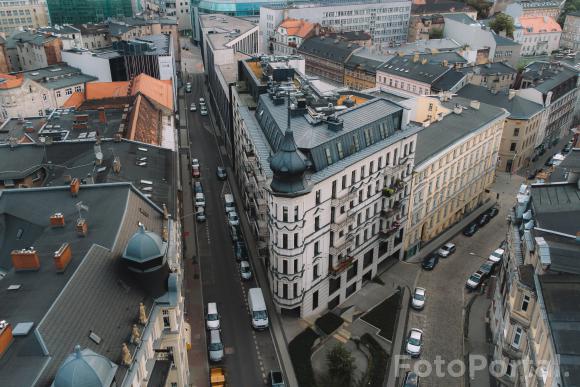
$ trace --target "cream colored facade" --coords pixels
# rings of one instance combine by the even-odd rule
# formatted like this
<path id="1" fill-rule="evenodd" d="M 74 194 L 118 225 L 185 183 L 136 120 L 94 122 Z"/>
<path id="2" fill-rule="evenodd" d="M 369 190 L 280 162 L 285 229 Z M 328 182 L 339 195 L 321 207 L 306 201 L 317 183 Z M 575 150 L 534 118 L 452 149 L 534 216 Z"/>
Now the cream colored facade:
<path id="1" fill-rule="evenodd" d="M 45 0 L 0 0 L 0 32 L 8 33 L 22 27 L 36 28 L 49 25 L 49 17 Z"/>
<path id="2" fill-rule="evenodd" d="M 486 197 L 485 191 L 493 182 L 495 167 L 505 119 L 509 113 L 504 114 L 490 121 L 473 131 L 466 130 L 465 136 L 422 162 L 416 161 L 413 173 L 409 206 L 409 218 L 403 246 L 407 258 L 416 254 L 422 246 L 433 239 L 450 226 L 457 222 L 483 202 Z M 426 97 L 417 97 L 409 104 L 412 109 L 411 120 L 427 126 L 436 122 L 445 126 L 445 116 L 456 113 L 444 106 L 438 98 Z M 421 137 L 421 131 L 418 135 L 418 143 Z"/>

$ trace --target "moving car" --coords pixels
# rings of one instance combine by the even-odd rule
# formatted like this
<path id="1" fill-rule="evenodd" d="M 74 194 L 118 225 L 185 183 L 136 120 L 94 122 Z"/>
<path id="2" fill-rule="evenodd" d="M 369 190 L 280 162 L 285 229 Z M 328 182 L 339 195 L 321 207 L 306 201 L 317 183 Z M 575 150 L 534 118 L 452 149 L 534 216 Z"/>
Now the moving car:
<path id="1" fill-rule="evenodd" d="M 419 387 L 419 376 L 414 372 L 408 371 L 405 376 L 402 387 Z"/>
<path id="2" fill-rule="evenodd" d="M 251 268 L 249 262 L 244 260 L 240 262 L 240 270 L 241 278 L 245 280 L 250 280 L 252 277 L 252 273 Z"/>
<path id="3" fill-rule="evenodd" d="M 196 212 L 196 220 L 198 223 L 205 222 L 206 220 L 206 216 L 205 212 L 204 207 L 197 207 Z"/>
<path id="4" fill-rule="evenodd" d="M 200 114 L 203 116 L 209 115 L 208 114 L 208 112 L 206 108 L 204 107 L 206 106 L 201 106 L 200 110 Z"/>
<path id="5" fill-rule="evenodd" d="M 424 308 L 426 297 L 426 289 L 420 287 L 416 287 L 414 290 L 413 295 L 411 301 L 411 306 L 412 308 L 417 310 L 421 310 Z"/>
<path id="6" fill-rule="evenodd" d="M 490 218 L 494 218 L 499 212 L 499 211 L 496 207 L 492 207 L 486 212 L 487 214 Z"/>
<path id="7" fill-rule="evenodd" d="M 192 87 L 191 83 L 189 81 L 187 84 L 186 82 L 185 89 L 187 93 L 191 93 Z"/>
<path id="8" fill-rule="evenodd" d="M 198 207 L 205 207 L 206 203 L 205 202 L 205 197 L 203 193 L 197 193 L 195 196 L 195 206 Z"/>
<path id="9" fill-rule="evenodd" d="M 412 357 L 419 357 L 421 353 L 422 349 L 422 341 L 423 331 L 416 328 L 410 330 L 406 346 L 406 352 Z"/>
<path id="10" fill-rule="evenodd" d="M 216 174 L 219 180 L 226 180 L 227 176 L 226 170 L 224 167 L 218 166 L 216 172 Z"/>
<path id="11" fill-rule="evenodd" d="M 469 289 L 475 289 L 479 287 L 483 281 L 484 273 L 478 271 L 474 273 L 468 278 L 468 279 L 466 283 L 466 288 Z"/>
<path id="12" fill-rule="evenodd" d="M 463 235 L 470 237 L 474 235 L 477 231 L 478 230 L 478 226 L 476 222 L 469 224 L 463 231 Z"/>
<path id="13" fill-rule="evenodd" d="M 203 188 L 201 182 L 197 181 L 196 181 L 193 183 L 194 193 L 203 193 Z"/>
<path id="14" fill-rule="evenodd" d="M 219 330 L 210 330 L 210 338 L 208 346 L 209 358 L 211 362 L 218 362 L 223 360 L 224 352 L 224 348 L 220 332 Z"/>
<path id="15" fill-rule="evenodd" d="M 425 270 L 433 270 L 434 268 L 437 264 L 439 260 L 439 256 L 436 254 L 431 254 L 426 257 L 425 258 L 422 263 L 422 268 Z"/>
<path id="16" fill-rule="evenodd" d="M 490 219 L 489 214 L 488 216 L 485 212 L 484 214 L 480 215 L 477 221 L 478 225 L 480 228 L 484 226 L 488 223 L 489 223 Z"/>
<path id="17" fill-rule="evenodd" d="M 205 104 L 205 100 L 202 96 L 201 98 L 200 96 L 199 101 L 200 106 L 206 105 Z"/>
<path id="18" fill-rule="evenodd" d="M 445 258 L 455 252 L 456 248 L 456 246 L 452 243 L 447 243 L 441 247 L 437 252 L 440 257 Z"/>
<path id="19" fill-rule="evenodd" d="M 208 330 L 219 329 L 220 327 L 220 317 L 217 308 L 217 303 L 213 302 L 209 302 L 207 305 L 206 323 L 206 327 Z"/>
<path id="20" fill-rule="evenodd" d="M 239 224 L 239 219 L 237 213 L 234 211 L 230 211 L 227 215 L 229 225 L 232 226 L 238 226 Z"/>
<path id="21" fill-rule="evenodd" d="M 196 104 L 195 103 L 191 103 L 190 107 L 190 111 L 194 112 L 195 111 L 197 110 Z"/>
<path id="22" fill-rule="evenodd" d="M 489 259 L 491 261 L 495 263 L 496 263 L 502 260 L 504 252 L 504 250 L 500 248 L 499 248 L 490 254 Z"/>

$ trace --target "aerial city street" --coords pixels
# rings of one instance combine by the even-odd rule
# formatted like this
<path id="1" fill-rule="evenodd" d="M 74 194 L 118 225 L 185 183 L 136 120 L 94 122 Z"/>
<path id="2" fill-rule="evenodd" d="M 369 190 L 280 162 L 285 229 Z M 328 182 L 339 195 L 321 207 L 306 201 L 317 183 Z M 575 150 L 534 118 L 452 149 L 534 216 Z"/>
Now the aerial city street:
<path id="1" fill-rule="evenodd" d="M 382 0 L 268 1 L 213 0 L 173 2 L 145 0 L 0 0 L 0 387 L 571 387 L 580 386 L 580 16 L 578 0 Z"/>

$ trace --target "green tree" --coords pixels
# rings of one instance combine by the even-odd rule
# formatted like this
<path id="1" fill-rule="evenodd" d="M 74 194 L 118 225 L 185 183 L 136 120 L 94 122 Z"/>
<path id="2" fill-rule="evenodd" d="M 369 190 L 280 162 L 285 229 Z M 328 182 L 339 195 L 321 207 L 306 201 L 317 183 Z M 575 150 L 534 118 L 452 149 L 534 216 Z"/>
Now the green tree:
<path id="1" fill-rule="evenodd" d="M 355 384 L 354 375 L 354 371 L 356 370 L 356 366 L 354 362 L 354 359 L 349 351 L 342 344 L 338 344 L 328 353 L 326 357 L 328 368 L 328 386 L 339 387 L 351 387 Z"/>
<path id="2" fill-rule="evenodd" d="M 508 37 L 513 37 L 514 28 L 514 19 L 510 16 L 506 14 L 500 13 L 489 23 L 489 27 L 498 34 L 502 31 L 506 31 L 505 32 Z"/>

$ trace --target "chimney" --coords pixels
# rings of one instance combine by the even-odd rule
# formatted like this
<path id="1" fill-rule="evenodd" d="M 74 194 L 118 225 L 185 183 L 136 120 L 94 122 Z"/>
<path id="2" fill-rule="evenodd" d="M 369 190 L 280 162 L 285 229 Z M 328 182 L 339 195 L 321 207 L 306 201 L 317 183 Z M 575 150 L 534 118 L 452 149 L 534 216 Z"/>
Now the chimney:
<path id="1" fill-rule="evenodd" d="M 0 323 L 0 359 L 6 351 L 12 342 L 13 340 L 12 326 L 7 321 L 3 320 Z"/>
<path id="2" fill-rule="evenodd" d="M 428 61 L 425 57 L 421 62 L 422 66 L 423 65 L 427 64 Z"/>
<path id="3" fill-rule="evenodd" d="M 55 228 L 58 227 L 64 227 L 65 225 L 65 219 L 63 214 L 61 213 L 56 213 L 50 216 L 50 223 L 51 227 Z"/>
<path id="4" fill-rule="evenodd" d="M 419 53 L 415 53 L 413 57 L 413 63 L 414 63 L 418 62 L 420 57 L 419 58 Z"/>
<path id="5" fill-rule="evenodd" d="M 63 273 L 66 269 L 71 260 L 72 256 L 72 251 L 69 243 L 63 243 L 58 250 L 54 252 L 54 264 L 56 269 L 58 273 Z"/>
<path id="6" fill-rule="evenodd" d="M 121 170 L 121 162 L 119 156 L 115 156 L 114 158 L 113 165 L 113 171 L 117 174 L 119 174 Z"/>
<path id="7" fill-rule="evenodd" d="M 106 115 L 105 108 L 104 107 L 100 107 L 98 108 L 99 122 L 104 124 L 108 121 L 106 119 Z"/>
<path id="8" fill-rule="evenodd" d="M 470 103 L 470 107 L 474 109 L 475 110 L 479 110 L 480 106 L 480 102 L 476 100 L 472 100 Z"/>
<path id="9" fill-rule="evenodd" d="M 512 89 L 510 89 L 508 93 L 508 99 L 511 100 L 516 96 L 516 90 Z"/>
<path id="10" fill-rule="evenodd" d="M 40 260 L 38 254 L 32 246 L 30 249 L 14 250 L 11 253 L 11 257 L 13 265 L 15 271 L 36 271 L 40 269 Z"/>
<path id="11" fill-rule="evenodd" d="M 70 183 L 70 191 L 72 196 L 75 197 L 77 196 L 80 188 L 80 180 L 77 178 L 73 178 Z"/>
<path id="12" fill-rule="evenodd" d="M 444 67 L 448 67 L 448 60 L 443 60 L 442 62 L 442 66 Z"/>
<path id="13" fill-rule="evenodd" d="M 85 219 L 81 218 L 79 218 L 78 220 L 77 218 L 76 228 L 77 234 L 80 236 L 84 237 L 87 235 L 88 231 L 88 225 Z"/>

